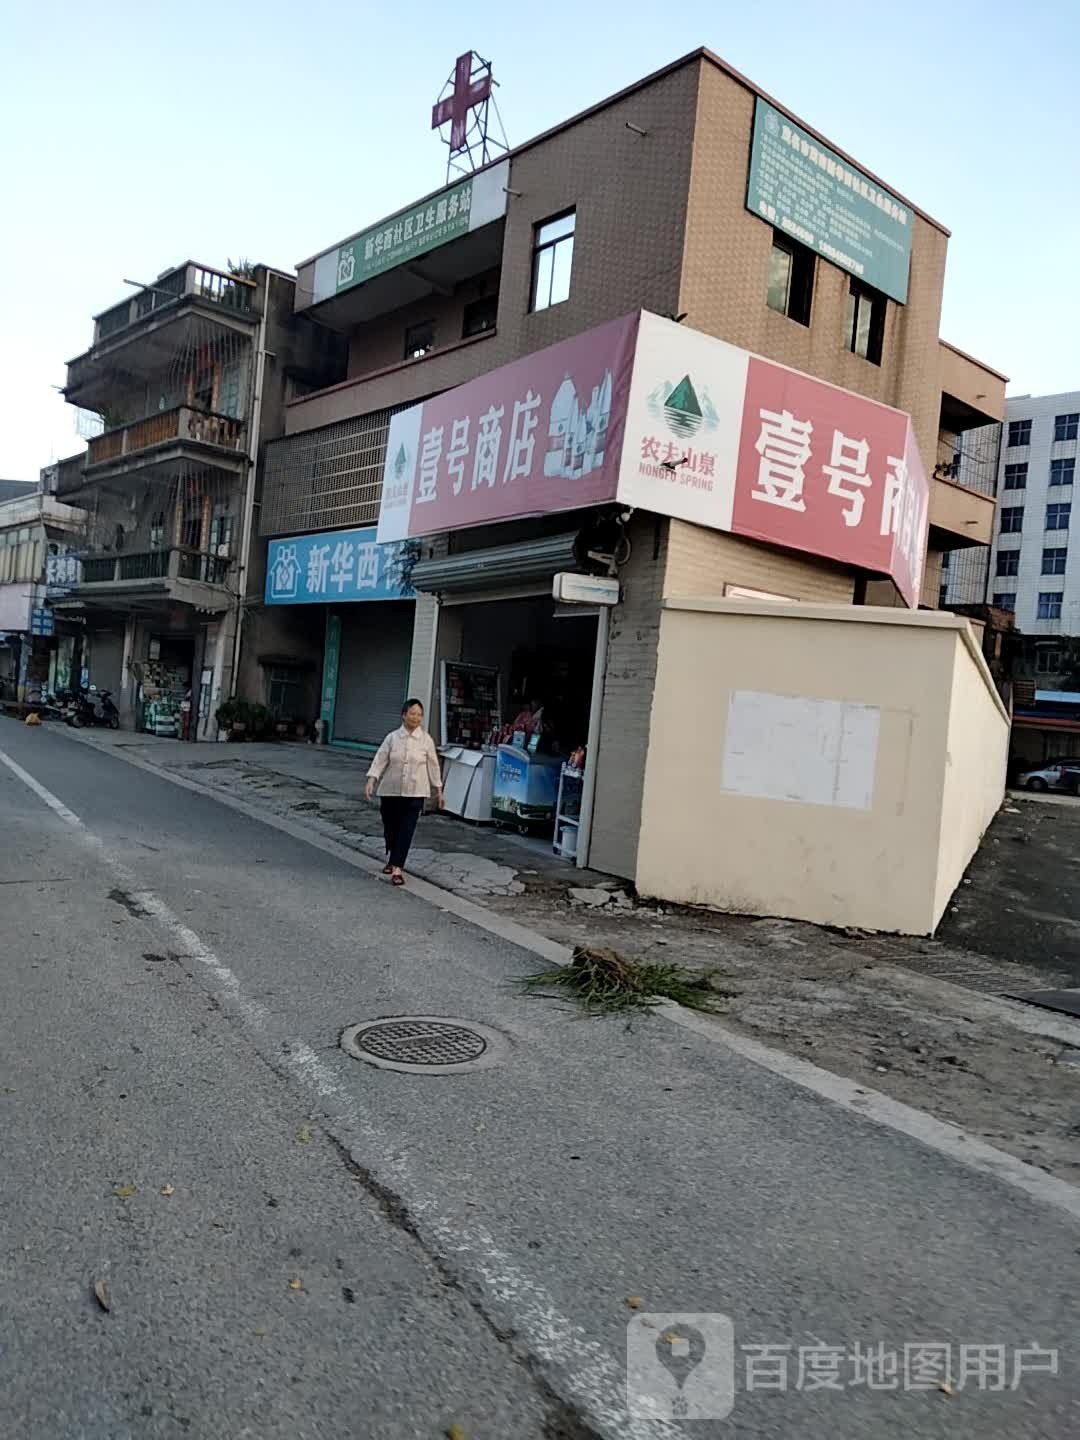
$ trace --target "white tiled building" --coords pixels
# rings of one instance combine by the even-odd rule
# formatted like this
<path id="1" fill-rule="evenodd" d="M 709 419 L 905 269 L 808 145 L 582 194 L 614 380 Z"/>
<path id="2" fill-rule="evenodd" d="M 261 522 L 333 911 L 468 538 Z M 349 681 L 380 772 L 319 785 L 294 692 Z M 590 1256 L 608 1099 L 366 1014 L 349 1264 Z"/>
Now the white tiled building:
<path id="1" fill-rule="evenodd" d="M 1080 635 L 1080 535 L 1075 534 L 1080 518 L 1073 515 L 1073 497 L 1080 425 L 1080 391 L 1039 397 L 1025 396 L 1008 398 L 1000 459 L 997 515 L 988 586 L 988 601 L 1015 612 L 1017 629 L 1027 635 Z"/>

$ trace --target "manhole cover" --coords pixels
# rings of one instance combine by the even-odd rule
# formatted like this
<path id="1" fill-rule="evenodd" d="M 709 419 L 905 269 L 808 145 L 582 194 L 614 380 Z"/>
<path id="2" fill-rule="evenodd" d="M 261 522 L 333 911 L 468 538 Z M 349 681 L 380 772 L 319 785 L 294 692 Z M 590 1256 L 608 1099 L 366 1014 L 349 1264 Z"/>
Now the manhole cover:
<path id="1" fill-rule="evenodd" d="M 348 1027 L 342 1034 L 341 1045 L 350 1055 L 382 1068 L 417 1074 L 447 1074 L 482 1068 L 496 1064 L 507 1049 L 504 1037 L 492 1029 L 476 1022 L 436 1016 L 398 1016 L 365 1021 Z"/>

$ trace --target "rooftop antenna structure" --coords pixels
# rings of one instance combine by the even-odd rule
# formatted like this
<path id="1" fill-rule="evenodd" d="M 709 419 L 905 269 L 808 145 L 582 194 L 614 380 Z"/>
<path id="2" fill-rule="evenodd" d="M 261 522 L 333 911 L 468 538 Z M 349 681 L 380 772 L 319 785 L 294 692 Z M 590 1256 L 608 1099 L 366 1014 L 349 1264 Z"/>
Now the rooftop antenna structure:
<path id="1" fill-rule="evenodd" d="M 509 149 L 504 126 L 492 92 L 498 83 L 494 80 L 491 63 L 470 50 L 459 57 L 432 111 L 432 129 L 440 131 L 449 123 L 449 135 L 439 134 L 448 147 L 447 184 L 457 175 L 469 175 Z"/>

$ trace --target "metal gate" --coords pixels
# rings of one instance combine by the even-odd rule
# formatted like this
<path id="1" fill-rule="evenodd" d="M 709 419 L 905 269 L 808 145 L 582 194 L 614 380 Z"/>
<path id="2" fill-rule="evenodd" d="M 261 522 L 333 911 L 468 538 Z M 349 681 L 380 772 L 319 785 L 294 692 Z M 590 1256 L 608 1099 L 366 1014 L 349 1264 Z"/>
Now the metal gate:
<path id="1" fill-rule="evenodd" d="M 411 602 L 378 602 L 341 608 L 342 625 L 333 740 L 376 745 L 400 723 L 401 707 L 406 697 L 413 634 L 414 606 Z"/>

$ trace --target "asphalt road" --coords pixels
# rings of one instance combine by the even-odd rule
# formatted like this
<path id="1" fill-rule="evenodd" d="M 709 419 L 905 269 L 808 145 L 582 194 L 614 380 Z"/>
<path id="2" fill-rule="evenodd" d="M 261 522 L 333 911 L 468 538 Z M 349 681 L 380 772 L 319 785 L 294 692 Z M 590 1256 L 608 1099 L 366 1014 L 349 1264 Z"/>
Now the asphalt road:
<path id="1" fill-rule="evenodd" d="M 583 1022 L 554 1003 L 523 997 L 511 981 L 539 966 L 535 957 L 296 839 L 52 731 L 0 722 L 0 749 L 58 800 L 63 814 L 0 763 L 0 1140 L 0 1432 L 17 1440 L 103 1440 L 465 1436 L 467 1440 L 539 1440 L 696 1435 L 852 1440 L 1073 1438 L 1080 1430 L 1077 1283 L 1080 1225 L 1062 1211 L 840 1109 L 713 1042 L 663 1020 Z M 685 1425 L 630 1416 L 623 1391 L 628 1333 L 651 1365 L 658 1414 L 669 1413 L 675 1370 L 656 1365 L 652 1313 L 665 1334 L 675 1315 L 731 1317 L 737 1392 L 730 1417 Z M 367 1067 L 339 1049 L 341 1028 L 365 1018 L 403 1013 L 460 1016 L 493 1025 L 508 1041 L 499 1065 L 453 1076 L 412 1076 Z M 723 1348 L 714 1340 L 682 1392 L 698 1405 L 723 1368 Z M 1058 1350 L 1059 1375 L 1016 1374 L 1017 1346 Z M 933 1371 L 904 1346 L 949 1347 L 953 1380 L 941 1389 Z M 851 1352 L 884 1346 L 878 1385 L 857 1384 Z"/>

